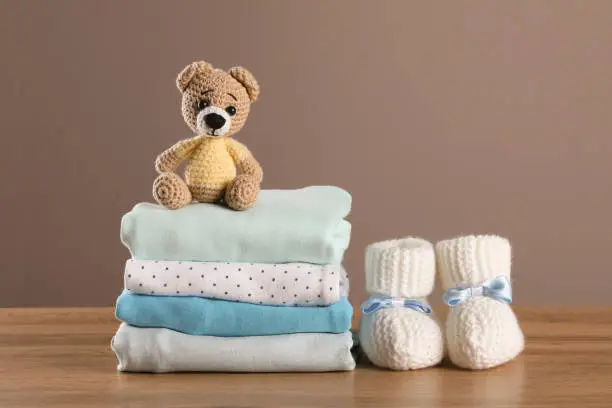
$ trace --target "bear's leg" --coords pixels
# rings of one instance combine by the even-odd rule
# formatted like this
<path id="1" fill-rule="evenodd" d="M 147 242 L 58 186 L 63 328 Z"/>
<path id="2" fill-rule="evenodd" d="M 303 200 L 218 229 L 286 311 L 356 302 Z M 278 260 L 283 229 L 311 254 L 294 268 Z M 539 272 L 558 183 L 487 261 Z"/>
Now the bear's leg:
<path id="1" fill-rule="evenodd" d="M 203 203 L 214 203 L 218 201 L 223 197 L 224 185 L 209 185 L 195 186 L 191 185 L 190 188 L 194 200 Z"/>
<path id="2" fill-rule="evenodd" d="M 258 181 L 255 177 L 245 174 L 241 174 L 234 179 L 227 188 L 225 195 L 225 201 L 230 208 L 240 211 L 248 209 L 256 202 L 260 189 L 260 185 Z"/>
<path id="3" fill-rule="evenodd" d="M 177 174 L 168 172 L 160 174 L 155 180 L 153 184 L 153 197 L 159 204 L 169 209 L 178 209 L 183 207 L 192 201 L 192 195 L 187 185 Z"/>

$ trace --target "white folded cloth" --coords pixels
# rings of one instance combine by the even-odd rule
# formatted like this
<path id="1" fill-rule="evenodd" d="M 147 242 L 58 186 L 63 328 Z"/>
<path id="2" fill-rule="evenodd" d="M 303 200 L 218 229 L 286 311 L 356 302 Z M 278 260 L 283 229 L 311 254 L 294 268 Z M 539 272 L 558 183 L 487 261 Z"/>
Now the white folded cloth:
<path id="1" fill-rule="evenodd" d="M 352 337 L 350 332 L 338 334 L 318 333 L 303 333 L 268 336 L 236 337 L 229 338 L 221 337 L 189 335 L 162 328 L 138 328 L 122 323 L 112 341 L 111 346 L 119 361 L 118 370 L 122 371 L 163 373 L 168 372 L 202 371 L 217 372 L 317 372 L 354 370 L 355 362 L 351 353 Z"/>
<path id="2" fill-rule="evenodd" d="M 348 296 L 349 285 L 346 272 L 341 265 L 319 265 L 304 263 L 270 264 L 254 263 L 163 261 L 141 260 L 130 259 L 126 263 L 124 277 L 125 288 L 133 293 L 160 296 L 194 296 L 270 305 L 291 305 L 310 306 L 327 305 L 337 302 L 342 296 Z"/>

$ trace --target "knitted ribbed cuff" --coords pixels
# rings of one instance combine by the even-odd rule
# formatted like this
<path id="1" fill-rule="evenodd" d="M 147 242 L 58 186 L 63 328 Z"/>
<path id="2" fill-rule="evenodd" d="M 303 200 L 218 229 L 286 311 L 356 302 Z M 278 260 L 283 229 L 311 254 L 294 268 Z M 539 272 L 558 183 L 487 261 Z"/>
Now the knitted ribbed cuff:
<path id="1" fill-rule="evenodd" d="M 502 275 L 510 278 L 511 262 L 511 246 L 507 239 L 492 235 L 481 235 L 477 236 L 466 236 L 442 241 L 437 243 L 435 248 L 438 267 L 442 284 L 444 291 L 460 284 L 477 285 L 491 278 Z"/>
<path id="2" fill-rule="evenodd" d="M 365 259 L 366 291 L 370 296 L 381 295 L 412 298 L 419 297 L 424 297 L 430 294 L 433 288 L 435 276 L 435 256 L 433 245 L 429 242 L 420 238 L 409 237 L 401 239 L 385 241 L 372 244 L 366 248 Z"/>

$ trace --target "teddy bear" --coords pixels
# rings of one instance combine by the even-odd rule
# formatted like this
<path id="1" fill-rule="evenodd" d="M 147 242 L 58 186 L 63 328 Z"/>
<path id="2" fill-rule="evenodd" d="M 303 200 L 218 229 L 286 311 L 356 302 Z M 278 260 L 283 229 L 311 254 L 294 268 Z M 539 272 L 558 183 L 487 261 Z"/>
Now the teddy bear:
<path id="1" fill-rule="evenodd" d="M 180 141 L 159 155 L 155 162 L 155 169 L 159 174 L 153 185 L 153 196 L 158 203 L 169 209 L 179 209 L 194 201 L 205 203 L 225 202 L 232 209 L 241 211 L 252 207 L 258 196 L 263 176 L 262 169 L 247 147 L 232 138 L 244 125 L 249 114 L 251 103 L 255 102 L 260 92 L 259 85 L 251 73 L 243 67 L 235 67 L 227 71 L 215 68 L 207 62 L 197 61 L 186 66 L 177 77 L 176 84 L 182 95 L 182 116 L 187 124 L 197 136 Z M 174 172 L 184 160 L 186 165 L 183 179 Z"/>

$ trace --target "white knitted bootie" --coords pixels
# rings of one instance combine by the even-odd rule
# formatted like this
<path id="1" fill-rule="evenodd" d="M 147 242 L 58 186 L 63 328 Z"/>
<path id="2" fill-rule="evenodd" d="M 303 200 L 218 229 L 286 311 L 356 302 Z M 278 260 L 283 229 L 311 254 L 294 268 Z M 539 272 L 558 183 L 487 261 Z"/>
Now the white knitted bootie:
<path id="1" fill-rule="evenodd" d="M 442 327 L 432 314 L 425 298 L 432 293 L 435 277 L 435 255 L 432 243 L 421 239 L 409 238 L 382 242 L 369 245 L 366 249 L 366 290 L 370 298 L 362 306 L 362 315 L 359 328 L 359 339 L 361 347 L 372 363 L 380 367 L 396 370 L 407 370 L 424 368 L 438 364 L 444 356 L 444 343 Z"/>
<path id="2" fill-rule="evenodd" d="M 511 253 L 510 243 L 502 237 L 481 235 L 483 236 L 468 236 L 442 241 L 436 244 L 437 262 L 441 280 L 445 293 L 445 302 L 451 306 L 446 323 L 446 334 L 449 357 L 459 367 L 470 369 L 485 369 L 501 365 L 515 358 L 524 349 L 524 337 L 515 315 L 510 307 L 511 297 L 510 281 Z"/>

